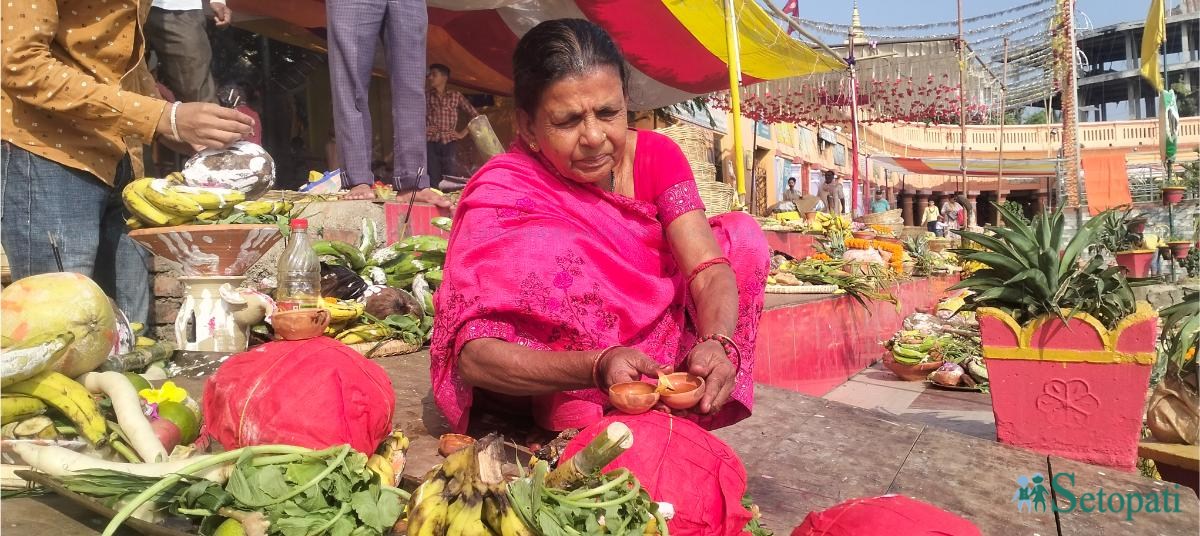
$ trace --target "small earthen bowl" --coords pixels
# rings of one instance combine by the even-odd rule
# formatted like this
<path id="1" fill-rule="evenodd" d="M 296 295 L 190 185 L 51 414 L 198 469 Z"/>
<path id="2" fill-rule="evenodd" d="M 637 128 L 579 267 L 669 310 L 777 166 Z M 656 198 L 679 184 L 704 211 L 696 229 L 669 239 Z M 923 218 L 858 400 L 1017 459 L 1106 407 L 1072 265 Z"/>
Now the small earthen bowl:
<path id="1" fill-rule="evenodd" d="M 610 400 L 616 409 L 624 413 L 634 415 L 643 413 L 653 408 L 661 396 L 655 391 L 655 386 L 649 383 L 637 381 L 614 384 L 609 389 Z"/>
<path id="2" fill-rule="evenodd" d="M 322 335 L 329 324 L 331 318 L 329 310 L 320 308 L 314 309 L 299 309 L 274 313 L 271 320 L 275 332 L 282 340 L 302 340 L 314 338 Z"/>
<path id="3" fill-rule="evenodd" d="M 458 434 L 448 433 L 440 436 L 439 441 L 438 451 L 441 456 L 446 457 L 474 443 L 475 439 L 469 436 Z"/>
<path id="4" fill-rule="evenodd" d="M 704 392 L 705 383 L 703 378 L 682 372 L 665 375 L 676 389 L 672 391 L 659 391 L 661 401 L 669 408 L 677 410 L 684 410 L 695 406 L 700 400 Z"/>

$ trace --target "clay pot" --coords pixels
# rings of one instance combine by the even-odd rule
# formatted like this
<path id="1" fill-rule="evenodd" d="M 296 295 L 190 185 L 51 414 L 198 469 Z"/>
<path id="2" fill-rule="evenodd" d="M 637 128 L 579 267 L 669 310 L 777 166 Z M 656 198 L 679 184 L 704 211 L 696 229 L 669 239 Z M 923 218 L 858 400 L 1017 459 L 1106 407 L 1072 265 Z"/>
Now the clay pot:
<path id="1" fill-rule="evenodd" d="M 660 400 L 671 409 L 682 410 L 688 409 L 696 405 L 700 400 L 704 392 L 704 379 L 687 373 L 680 372 L 670 374 L 666 376 L 675 389 L 668 391 L 659 391 Z"/>
<path id="2" fill-rule="evenodd" d="M 1178 260 L 1182 260 L 1186 258 L 1191 247 L 1191 243 L 1185 240 L 1183 241 L 1169 241 L 1167 244 L 1174 258 Z"/>
<path id="3" fill-rule="evenodd" d="M 624 413 L 635 415 L 649 411 L 658 402 L 660 395 L 655 390 L 655 386 L 645 382 L 634 381 L 615 384 L 609 387 L 609 398 L 614 407 Z"/>
<path id="4" fill-rule="evenodd" d="M 222 224 L 218 225 L 188 225 L 131 230 L 129 236 L 158 256 L 180 264 L 184 276 L 218 275 L 223 276 L 241 276 L 263 256 L 281 237 L 277 226 L 270 224 Z"/>
<path id="5" fill-rule="evenodd" d="M 943 361 L 937 361 L 912 365 L 903 364 L 896 361 L 889 351 L 884 357 L 883 362 L 888 369 L 902 380 L 907 381 L 924 381 L 930 373 L 938 369 L 941 365 Z"/>
<path id="6" fill-rule="evenodd" d="M 1161 192 L 1162 196 L 1162 202 L 1164 206 L 1173 205 L 1180 202 L 1185 194 L 1186 187 L 1172 186 L 1170 187 L 1163 187 Z"/>
<path id="7" fill-rule="evenodd" d="M 276 334 L 283 340 L 301 340 L 314 338 L 322 335 L 324 331 L 329 324 L 331 316 L 329 310 L 318 308 L 310 309 L 298 309 L 274 313 L 271 323 Z"/>
<path id="8" fill-rule="evenodd" d="M 446 457 L 474 443 L 475 439 L 469 436 L 458 434 L 448 433 L 440 436 L 439 439 L 438 451 L 441 456 Z"/>

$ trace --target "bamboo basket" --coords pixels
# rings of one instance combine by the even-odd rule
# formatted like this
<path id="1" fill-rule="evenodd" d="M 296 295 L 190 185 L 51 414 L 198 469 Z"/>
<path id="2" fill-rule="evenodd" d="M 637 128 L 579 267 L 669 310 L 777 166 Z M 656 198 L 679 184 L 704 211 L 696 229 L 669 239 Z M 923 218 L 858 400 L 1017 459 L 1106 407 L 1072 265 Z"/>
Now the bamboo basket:
<path id="1" fill-rule="evenodd" d="M 715 180 L 713 181 L 697 181 L 697 187 L 699 195 L 705 206 L 705 213 L 707 217 L 711 217 L 730 212 L 736 199 L 736 190 L 730 185 Z"/>
<path id="2" fill-rule="evenodd" d="M 408 343 L 402 340 L 394 339 L 390 339 L 382 341 L 359 343 L 347 345 L 352 349 L 369 359 L 400 355 L 410 354 L 416 352 L 422 348 L 422 346 Z"/>
<path id="3" fill-rule="evenodd" d="M 691 162 L 708 163 L 712 166 L 710 153 L 712 145 L 711 136 L 702 130 L 685 123 L 680 123 L 655 131 L 670 138 L 678 144 L 686 158 Z"/>
<path id="4" fill-rule="evenodd" d="M 902 213 L 902 209 L 897 208 L 882 212 L 867 214 L 861 216 L 862 223 L 869 224 L 903 224 Z"/>

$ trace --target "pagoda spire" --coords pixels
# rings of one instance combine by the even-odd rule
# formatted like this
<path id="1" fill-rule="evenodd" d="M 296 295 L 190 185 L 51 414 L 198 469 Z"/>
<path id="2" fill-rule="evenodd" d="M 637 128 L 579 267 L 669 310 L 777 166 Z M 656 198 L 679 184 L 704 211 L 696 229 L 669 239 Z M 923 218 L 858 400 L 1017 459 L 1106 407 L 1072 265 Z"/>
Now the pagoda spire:
<path id="1" fill-rule="evenodd" d="M 853 37 L 854 44 L 861 44 L 867 42 L 865 32 L 862 30 L 859 10 L 857 6 L 857 1 L 855 1 L 852 8 L 851 27 L 851 34 Z"/>

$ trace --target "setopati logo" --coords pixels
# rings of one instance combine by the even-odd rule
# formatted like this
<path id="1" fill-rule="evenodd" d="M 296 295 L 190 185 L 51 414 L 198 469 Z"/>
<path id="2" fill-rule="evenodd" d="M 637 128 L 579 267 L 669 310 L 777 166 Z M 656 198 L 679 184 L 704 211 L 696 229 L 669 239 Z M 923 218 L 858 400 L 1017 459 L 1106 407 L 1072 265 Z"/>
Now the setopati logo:
<path id="1" fill-rule="evenodd" d="M 1030 476 L 1021 475 L 1016 480 L 1018 486 L 1009 502 L 1015 502 L 1018 513 L 1038 513 L 1050 511 L 1063 512 L 1104 513 L 1121 515 L 1131 522 L 1136 514 L 1149 513 L 1178 513 L 1180 505 L 1179 483 L 1155 493 L 1138 493 L 1130 491 L 1106 491 L 1103 487 L 1092 489 L 1076 489 L 1075 473 L 1055 473 L 1049 481 L 1040 473 L 1035 473 Z"/>

